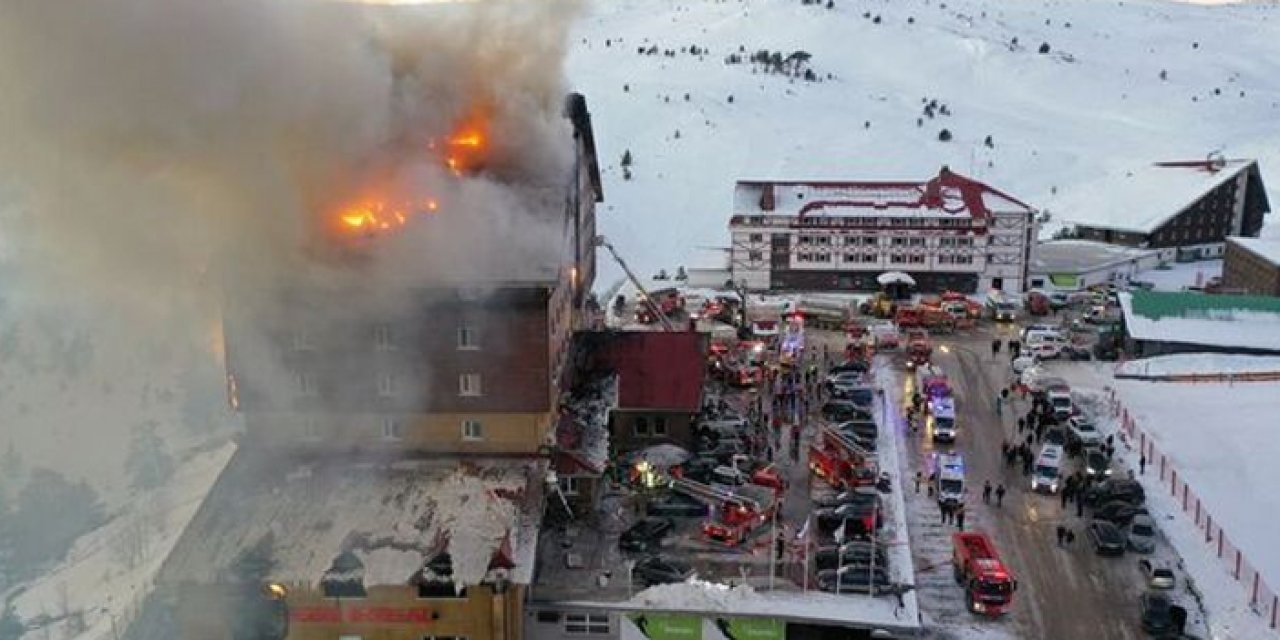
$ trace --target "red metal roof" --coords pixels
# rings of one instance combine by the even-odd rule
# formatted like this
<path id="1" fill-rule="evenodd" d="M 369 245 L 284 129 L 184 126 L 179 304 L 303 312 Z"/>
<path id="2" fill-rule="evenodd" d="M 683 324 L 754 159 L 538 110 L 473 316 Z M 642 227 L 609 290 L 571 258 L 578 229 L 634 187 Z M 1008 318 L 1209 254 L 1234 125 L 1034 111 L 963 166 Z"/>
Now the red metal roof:
<path id="1" fill-rule="evenodd" d="M 618 410 L 646 409 L 696 412 L 701 408 L 702 390 L 708 342 L 706 335 L 695 332 L 641 332 L 617 332 L 601 351 L 602 364 L 616 371 L 619 376 Z"/>

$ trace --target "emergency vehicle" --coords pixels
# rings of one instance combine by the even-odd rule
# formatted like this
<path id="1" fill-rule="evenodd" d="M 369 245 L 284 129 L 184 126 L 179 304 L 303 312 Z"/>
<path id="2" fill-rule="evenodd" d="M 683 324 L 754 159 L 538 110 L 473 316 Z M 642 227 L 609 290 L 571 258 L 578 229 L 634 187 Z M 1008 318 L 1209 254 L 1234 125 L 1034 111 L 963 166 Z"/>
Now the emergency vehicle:
<path id="1" fill-rule="evenodd" d="M 845 489 L 874 483 L 876 478 L 875 454 L 867 451 L 837 429 L 826 424 L 819 427 L 819 436 L 811 447 L 809 454 L 809 465 L 811 472 L 824 480 L 832 487 L 838 489 Z"/>
<path id="2" fill-rule="evenodd" d="M 1000 559 L 990 538 L 983 532 L 958 532 L 953 534 L 953 554 L 952 561 L 954 578 L 965 590 L 966 608 L 971 612 L 995 617 L 1007 611 L 1013 600 L 1013 594 L 1017 588 L 1017 582 Z"/>
<path id="3" fill-rule="evenodd" d="M 928 413 L 926 420 L 927 431 L 935 442 L 941 442 L 954 443 L 957 435 L 956 418 L 954 399 L 949 396 L 936 396 L 929 399 L 927 403 Z"/>
<path id="4" fill-rule="evenodd" d="M 774 489 L 750 484 L 730 488 L 710 485 L 683 478 L 671 479 L 672 490 L 705 503 L 711 507 L 710 514 L 701 527 L 704 537 L 711 541 L 730 546 L 739 546 L 756 530 L 771 519 L 776 504 Z"/>
<path id="5" fill-rule="evenodd" d="M 964 502 L 965 492 L 965 470 L 963 458 L 960 454 L 942 454 L 937 457 L 935 488 L 938 502 L 943 503 L 960 504 Z"/>
<path id="6" fill-rule="evenodd" d="M 927 331 L 920 329 L 911 329 L 906 333 L 907 341 L 907 360 L 906 365 L 909 369 L 913 369 L 919 366 L 929 365 L 931 356 L 932 349 Z"/>

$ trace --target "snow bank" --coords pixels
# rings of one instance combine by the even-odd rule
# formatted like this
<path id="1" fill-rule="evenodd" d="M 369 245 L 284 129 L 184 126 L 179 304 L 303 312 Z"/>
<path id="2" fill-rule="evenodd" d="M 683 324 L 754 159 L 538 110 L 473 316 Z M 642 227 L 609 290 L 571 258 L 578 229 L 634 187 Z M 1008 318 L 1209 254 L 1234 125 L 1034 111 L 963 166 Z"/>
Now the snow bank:
<path id="1" fill-rule="evenodd" d="M 1195 374 L 1222 374 L 1280 372 L 1280 356 L 1252 356 L 1248 355 L 1203 353 L 1205 354 L 1179 354 L 1147 358 L 1120 363 L 1116 368 L 1116 373 L 1124 375 L 1148 376 Z"/>

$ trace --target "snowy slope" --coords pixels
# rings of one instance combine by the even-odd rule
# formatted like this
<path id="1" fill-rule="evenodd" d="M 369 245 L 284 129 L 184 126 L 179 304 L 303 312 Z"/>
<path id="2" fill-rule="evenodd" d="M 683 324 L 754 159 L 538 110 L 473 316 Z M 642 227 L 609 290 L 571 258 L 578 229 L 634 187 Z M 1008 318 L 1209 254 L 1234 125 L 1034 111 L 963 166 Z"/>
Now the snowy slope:
<path id="1" fill-rule="evenodd" d="M 734 180 L 744 178 L 927 178 L 945 163 L 1053 213 L 1058 190 L 1160 159 L 1200 159 L 1215 149 L 1231 157 L 1257 157 L 1277 196 L 1280 136 L 1272 125 L 1280 110 L 1280 9 L 1273 3 L 1209 7 L 1167 2 L 1067 0 L 1029 3 L 988 0 L 835 0 L 833 10 L 792 0 L 596 0 L 578 26 L 568 67 L 572 87 L 588 95 L 604 172 L 606 201 L 600 212 L 601 229 L 642 274 L 690 261 L 696 246 L 727 246 L 727 222 Z M 819 83 L 795 80 L 723 61 L 742 46 L 747 56 L 759 49 L 809 52 Z M 946 104 L 952 116 L 922 117 L 924 98 Z M 621 274 L 612 262 L 602 262 L 598 288 L 607 288 Z M 618 163 L 625 149 L 634 155 L 633 179 L 625 181 Z M 710 50 L 705 56 L 679 52 L 692 44 Z M 639 55 L 637 49 L 657 44 L 659 55 Z M 944 127 L 955 136 L 949 143 L 936 139 Z M 1048 56 L 1036 53 L 1043 42 L 1051 45 Z M 994 149 L 982 145 L 986 135 L 993 136 Z"/>

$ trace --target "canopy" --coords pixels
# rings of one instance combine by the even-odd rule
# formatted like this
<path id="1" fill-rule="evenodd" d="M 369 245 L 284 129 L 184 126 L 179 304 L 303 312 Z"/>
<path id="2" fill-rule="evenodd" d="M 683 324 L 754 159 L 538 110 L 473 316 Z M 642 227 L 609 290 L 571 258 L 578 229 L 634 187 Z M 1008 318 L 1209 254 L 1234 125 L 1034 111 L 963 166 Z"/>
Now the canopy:
<path id="1" fill-rule="evenodd" d="M 690 459 L 690 452 L 676 445 L 670 444 L 659 444 L 651 446 L 636 453 L 635 460 L 643 459 L 658 467 L 668 468 L 682 464 Z"/>
<path id="2" fill-rule="evenodd" d="M 916 285 L 916 281 L 909 274 L 899 271 L 891 271 L 883 273 L 877 277 L 877 282 L 882 285 L 896 284 Z"/>

